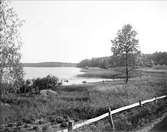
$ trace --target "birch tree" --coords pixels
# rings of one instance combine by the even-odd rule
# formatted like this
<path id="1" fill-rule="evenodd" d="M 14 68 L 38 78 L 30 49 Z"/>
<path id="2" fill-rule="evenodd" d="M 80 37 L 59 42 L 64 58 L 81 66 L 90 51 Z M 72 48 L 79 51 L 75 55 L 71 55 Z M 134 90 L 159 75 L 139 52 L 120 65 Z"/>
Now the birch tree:
<path id="1" fill-rule="evenodd" d="M 3 86 L 2 84 L 7 83 L 9 83 L 13 85 L 13 90 L 16 91 L 16 90 L 19 86 L 23 78 L 23 71 L 22 66 L 20 62 L 21 56 L 20 52 L 20 48 L 22 44 L 22 41 L 20 36 L 20 32 L 19 30 L 22 25 L 23 21 L 20 20 L 17 14 L 14 9 L 10 6 L 10 3 L 6 0 L 0 0 L 0 95 L 2 96 L 6 90 Z"/>

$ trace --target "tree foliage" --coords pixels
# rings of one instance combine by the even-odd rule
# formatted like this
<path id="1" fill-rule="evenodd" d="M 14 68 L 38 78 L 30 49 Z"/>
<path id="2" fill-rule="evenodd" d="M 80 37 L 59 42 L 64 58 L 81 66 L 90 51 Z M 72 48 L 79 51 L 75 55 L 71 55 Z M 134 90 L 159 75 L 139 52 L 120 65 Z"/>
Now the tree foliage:
<path id="1" fill-rule="evenodd" d="M 22 42 L 20 35 L 19 29 L 22 25 L 22 22 L 24 22 L 20 20 L 17 14 L 14 10 L 6 0 L 0 0 L 0 85 L 5 82 L 6 83 L 13 83 L 13 88 L 17 89 L 20 84 L 22 80 L 23 76 L 23 71 L 22 67 L 20 63 L 21 55 L 19 51 L 21 46 Z M 0 88 L 1 92 L 2 92 L 2 87 Z"/>
<path id="2" fill-rule="evenodd" d="M 97 58 L 87 59 L 83 60 L 79 63 L 78 64 L 77 66 L 80 67 L 93 67 L 108 68 L 109 67 L 110 59 L 112 58 L 108 57 L 101 57 Z"/>
<path id="3" fill-rule="evenodd" d="M 167 52 L 155 52 L 154 54 L 153 52 L 152 59 L 154 64 L 157 65 L 167 65 Z"/>
<path id="4" fill-rule="evenodd" d="M 79 67 L 92 67 L 107 68 L 115 67 L 122 66 L 120 67 L 124 66 L 124 56 L 118 56 L 112 55 L 114 56 L 100 57 L 89 59 L 85 59 L 81 61 L 76 65 Z M 134 55 L 129 55 L 129 57 L 128 62 L 129 66 L 141 66 L 139 59 L 138 61 L 139 54 L 132 54 Z"/>
<path id="5" fill-rule="evenodd" d="M 154 65 L 167 65 L 167 52 L 155 52 L 151 54 L 145 54 L 138 52 L 136 53 L 138 54 L 129 55 L 128 64 L 130 66 L 135 66 L 152 67 Z M 79 62 L 77 66 L 80 67 L 97 67 L 104 68 L 115 67 L 124 66 L 124 57 L 122 56 L 118 56 L 112 55 L 114 56 L 101 57 L 89 59 L 81 60 L 83 61 Z"/>
<path id="6" fill-rule="evenodd" d="M 138 50 L 138 40 L 136 39 L 135 38 L 137 34 L 138 33 L 134 30 L 133 30 L 131 25 L 129 24 L 128 24 L 124 26 L 123 27 L 122 29 L 118 31 L 117 36 L 114 40 L 111 40 L 112 44 L 113 44 L 111 49 L 115 56 L 116 55 L 121 55 L 125 54 L 136 53 Z"/>
<path id="7" fill-rule="evenodd" d="M 125 25 L 124 25 L 122 29 L 118 31 L 117 35 L 114 40 L 111 40 L 112 44 L 112 48 L 111 49 L 114 55 L 117 56 L 122 56 L 125 58 L 126 80 L 126 84 L 128 81 L 128 67 L 129 59 L 128 61 L 129 56 L 131 56 L 137 53 L 138 51 L 138 40 L 135 38 L 137 34 L 138 33 L 134 30 L 133 30 L 132 26 L 129 24 Z"/>

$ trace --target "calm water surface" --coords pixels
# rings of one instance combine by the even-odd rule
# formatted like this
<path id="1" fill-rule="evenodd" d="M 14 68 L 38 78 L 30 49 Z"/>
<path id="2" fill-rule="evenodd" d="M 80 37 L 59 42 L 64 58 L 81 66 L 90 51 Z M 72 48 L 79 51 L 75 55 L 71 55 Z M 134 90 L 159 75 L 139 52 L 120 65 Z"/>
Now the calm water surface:
<path id="1" fill-rule="evenodd" d="M 78 77 L 77 76 L 77 75 L 82 74 L 83 74 L 85 73 L 81 72 L 81 68 L 73 67 L 41 67 L 43 68 L 35 67 L 24 67 L 25 77 L 23 78 L 27 79 L 31 79 L 40 77 L 44 77 L 50 74 L 55 76 L 59 78 L 61 80 L 62 80 L 64 85 L 79 84 L 83 83 L 83 81 L 90 82 L 97 82 L 105 80 L 112 80 L 110 79 L 94 78 Z M 65 80 L 68 80 L 68 82 L 65 82 Z"/>

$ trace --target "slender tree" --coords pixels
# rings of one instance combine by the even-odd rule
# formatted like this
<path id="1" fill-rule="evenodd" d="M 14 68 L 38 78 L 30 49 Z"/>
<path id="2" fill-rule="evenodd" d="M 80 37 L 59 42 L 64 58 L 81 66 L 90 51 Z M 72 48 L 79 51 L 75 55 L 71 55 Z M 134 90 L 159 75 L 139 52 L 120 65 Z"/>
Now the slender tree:
<path id="1" fill-rule="evenodd" d="M 20 47 L 22 43 L 22 41 L 20 35 L 19 29 L 21 26 L 23 21 L 20 20 L 17 14 L 14 10 L 10 5 L 7 0 L 0 0 L 0 95 L 1 97 L 5 90 L 2 86 L 3 83 L 8 83 L 13 84 L 13 87 L 15 91 L 19 84 L 20 84 L 23 77 L 23 71 L 22 67 L 20 63 L 21 55 L 19 51 L 20 51 Z"/>
<path id="2" fill-rule="evenodd" d="M 125 65 L 126 79 L 125 81 L 127 84 L 129 76 L 128 69 L 128 61 L 129 63 L 128 59 L 129 55 L 132 55 L 137 53 L 138 51 L 138 42 L 140 42 L 136 39 L 135 38 L 137 34 L 138 33 L 134 30 L 133 29 L 131 25 L 129 24 L 125 25 L 124 25 L 122 29 L 118 31 L 117 36 L 113 39 L 115 40 L 111 40 L 112 44 L 112 48 L 111 49 L 113 53 L 113 55 L 120 56 L 124 56 L 125 58 Z"/>

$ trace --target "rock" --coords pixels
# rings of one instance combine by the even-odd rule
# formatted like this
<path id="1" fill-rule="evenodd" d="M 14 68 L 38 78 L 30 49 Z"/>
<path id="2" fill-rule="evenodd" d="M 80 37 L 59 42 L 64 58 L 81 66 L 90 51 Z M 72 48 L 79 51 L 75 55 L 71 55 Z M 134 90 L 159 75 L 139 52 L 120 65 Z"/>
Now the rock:
<path id="1" fill-rule="evenodd" d="M 41 90 L 40 93 L 41 95 L 46 97 L 49 96 L 57 96 L 57 92 L 56 92 L 52 90 L 48 89 L 49 90 Z"/>
<path id="2" fill-rule="evenodd" d="M 62 122 L 60 126 L 63 128 L 69 127 L 68 126 L 68 122 Z"/>
<path id="3" fill-rule="evenodd" d="M 82 81 L 82 83 L 88 83 L 86 81 Z"/>
<path id="4" fill-rule="evenodd" d="M 37 119 L 39 120 L 35 120 L 35 124 L 43 124 L 47 122 L 43 119 Z"/>
<path id="5" fill-rule="evenodd" d="M 59 117 L 56 118 L 56 122 L 58 123 L 62 123 L 66 120 L 64 118 L 59 116 Z"/>

